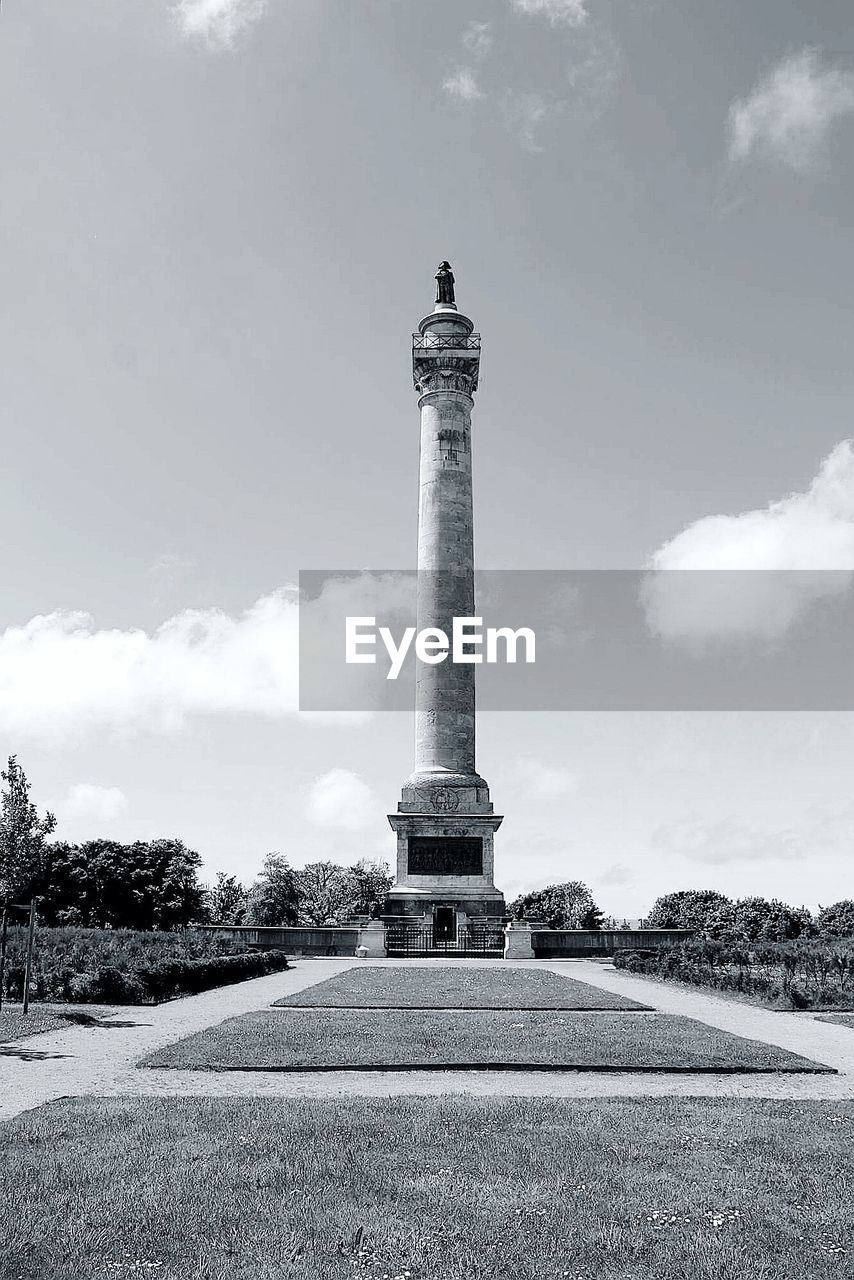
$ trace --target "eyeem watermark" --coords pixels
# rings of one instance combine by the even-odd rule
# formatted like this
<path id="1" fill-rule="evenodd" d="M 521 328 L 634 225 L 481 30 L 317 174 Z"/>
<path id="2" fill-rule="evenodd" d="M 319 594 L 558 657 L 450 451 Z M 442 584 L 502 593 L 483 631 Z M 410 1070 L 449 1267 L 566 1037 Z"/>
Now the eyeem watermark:
<path id="1" fill-rule="evenodd" d="M 404 629 L 398 643 L 389 627 L 376 625 L 376 616 L 347 616 L 345 620 L 345 661 L 349 664 L 377 664 L 377 639 L 382 642 L 390 662 L 386 680 L 397 680 L 413 643 L 416 660 L 431 665 L 436 665 L 450 659 L 454 664 L 517 663 L 520 641 L 524 647 L 524 662 L 531 665 L 536 659 L 536 634 L 530 627 L 483 627 L 483 617 L 453 617 L 451 637 L 441 628 L 425 628 L 419 631 L 412 625 Z"/>
<path id="2" fill-rule="evenodd" d="M 464 684 L 476 674 L 478 711 L 622 712 L 854 711 L 854 664 L 851 660 L 851 638 L 854 633 L 854 565 L 852 571 L 646 570 L 481 570 L 475 572 L 474 597 L 462 595 L 459 574 L 444 571 L 390 570 L 305 570 L 300 573 L 299 640 L 299 710 L 330 713 L 413 712 L 418 682 Z"/>

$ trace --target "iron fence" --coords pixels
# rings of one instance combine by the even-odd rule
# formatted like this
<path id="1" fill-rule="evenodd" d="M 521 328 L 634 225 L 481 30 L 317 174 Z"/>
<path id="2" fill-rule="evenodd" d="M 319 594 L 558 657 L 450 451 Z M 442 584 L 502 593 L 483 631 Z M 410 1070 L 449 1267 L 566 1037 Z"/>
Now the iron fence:
<path id="1" fill-rule="evenodd" d="M 444 937 L 431 928 L 427 930 L 402 926 L 390 926 L 387 931 L 386 945 L 388 956 L 419 957 L 425 956 L 499 958 L 503 957 L 504 937 L 501 929 L 492 930 L 464 931 L 451 938 Z"/>

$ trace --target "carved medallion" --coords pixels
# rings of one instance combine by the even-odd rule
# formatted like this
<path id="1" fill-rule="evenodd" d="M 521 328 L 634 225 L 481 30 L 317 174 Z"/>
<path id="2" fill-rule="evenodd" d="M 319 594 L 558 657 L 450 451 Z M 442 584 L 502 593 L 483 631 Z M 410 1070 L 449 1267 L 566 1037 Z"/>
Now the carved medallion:
<path id="1" fill-rule="evenodd" d="M 455 812 L 459 804 L 459 797 L 456 791 L 443 787 L 433 791 L 431 795 L 431 802 L 433 810 L 437 812 Z"/>

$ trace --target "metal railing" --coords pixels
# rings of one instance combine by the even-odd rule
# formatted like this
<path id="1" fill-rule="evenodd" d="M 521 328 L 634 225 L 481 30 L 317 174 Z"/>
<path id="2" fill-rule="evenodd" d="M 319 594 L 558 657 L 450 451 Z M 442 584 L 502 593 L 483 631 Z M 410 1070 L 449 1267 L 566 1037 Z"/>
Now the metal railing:
<path id="1" fill-rule="evenodd" d="M 413 351 L 453 349 L 475 351 L 481 351 L 481 334 L 473 333 L 467 336 L 463 336 L 456 334 L 442 334 L 430 332 L 422 335 L 418 333 L 413 334 Z"/>
<path id="2" fill-rule="evenodd" d="M 499 958 L 503 956 L 504 936 L 501 929 L 471 931 L 463 930 L 453 937 L 446 937 L 434 930 L 416 929 L 404 926 L 390 926 L 387 931 L 387 951 L 389 956 L 413 957 L 439 955 L 450 958 L 472 956 L 484 958 Z"/>

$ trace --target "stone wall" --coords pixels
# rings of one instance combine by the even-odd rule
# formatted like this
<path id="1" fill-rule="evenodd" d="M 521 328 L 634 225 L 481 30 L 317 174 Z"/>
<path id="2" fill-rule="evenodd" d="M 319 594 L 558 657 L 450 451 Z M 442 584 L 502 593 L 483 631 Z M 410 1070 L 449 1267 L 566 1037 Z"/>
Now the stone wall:
<path id="1" fill-rule="evenodd" d="M 644 930 L 553 930 L 535 928 L 532 932 L 532 940 L 535 957 L 539 959 L 570 958 L 587 958 L 599 956 L 612 956 L 616 950 L 649 950 L 682 942 L 694 936 L 694 931 L 676 929 Z"/>
<path id="2" fill-rule="evenodd" d="M 213 932 L 238 941 L 248 949 L 283 950 L 289 955 L 353 957 L 359 941 L 359 926 L 331 927 L 315 927 L 305 926 L 281 927 L 218 926 L 204 926 L 205 931 Z"/>

